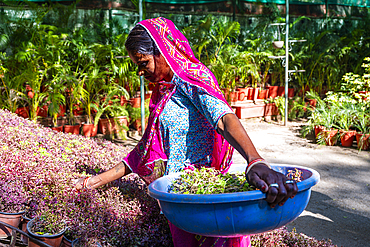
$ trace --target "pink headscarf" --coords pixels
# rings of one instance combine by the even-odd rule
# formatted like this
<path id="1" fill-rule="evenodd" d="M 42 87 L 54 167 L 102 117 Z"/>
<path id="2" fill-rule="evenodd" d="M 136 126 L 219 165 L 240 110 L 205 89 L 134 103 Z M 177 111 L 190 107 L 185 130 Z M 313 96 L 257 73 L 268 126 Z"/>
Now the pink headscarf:
<path id="1" fill-rule="evenodd" d="M 195 57 L 187 39 L 177 28 L 171 21 L 162 17 L 142 21 L 138 24 L 145 28 L 154 41 L 163 56 L 174 73 L 183 80 L 190 84 L 201 88 L 211 95 L 223 101 L 228 104 L 220 90 L 216 79 L 211 71 Z M 167 158 L 163 150 L 159 125 L 159 116 L 167 102 L 173 94 L 175 90 L 172 85 L 168 85 L 159 82 L 154 89 L 150 104 L 150 116 L 148 121 L 148 125 L 142 139 L 124 160 L 132 170 L 144 179 L 148 183 L 150 183 L 159 177 L 163 175 Z M 234 149 L 231 146 L 222 136 L 215 131 L 215 138 L 211 166 L 222 171 L 227 171 L 231 164 L 231 160 Z"/>

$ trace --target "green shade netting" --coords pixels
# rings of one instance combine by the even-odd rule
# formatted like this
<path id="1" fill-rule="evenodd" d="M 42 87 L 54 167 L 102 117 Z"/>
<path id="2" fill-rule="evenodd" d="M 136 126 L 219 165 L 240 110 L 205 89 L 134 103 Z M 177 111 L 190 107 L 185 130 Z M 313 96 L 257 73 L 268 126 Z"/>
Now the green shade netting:
<path id="1" fill-rule="evenodd" d="M 176 4 L 208 4 L 220 2 L 226 2 L 222 0 L 145 0 L 145 2 L 150 3 Z M 355 6 L 360 7 L 370 7 L 370 0 L 327 0 L 328 4 L 337 5 Z M 326 1 L 324 0 L 291 0 L 289 4 L 294 4 L 315 5 L 325 5 Z M 234 0 L 237 2 L 253 2 L 268 3 L 285 4 L 285 0 Z M 232 2 L 231 0 L 227 2 Z"/>
<path id="2" fill-rule="evenodd" d="M 285 0 L 231 0 L 227 1 L 221 0 L 144 0 L 142 1 L 147 3 L 178 4 L 209 4 L 223 2 L 243 2 L 262 3 L 266 3 L 285 4 Z M 370 0 L 290 0 L 290 4 L 314 5 L 326 5 L 324 4 L 337 5 L 351 6 L 360 7 L 370 7 Z M 67 1 L 69 0 L 28 0 L 34 2 L 46 2 L 50 1 L 52 2 Z M 7 0 L 10 2 L 15 2 L 19 0 Z"/>

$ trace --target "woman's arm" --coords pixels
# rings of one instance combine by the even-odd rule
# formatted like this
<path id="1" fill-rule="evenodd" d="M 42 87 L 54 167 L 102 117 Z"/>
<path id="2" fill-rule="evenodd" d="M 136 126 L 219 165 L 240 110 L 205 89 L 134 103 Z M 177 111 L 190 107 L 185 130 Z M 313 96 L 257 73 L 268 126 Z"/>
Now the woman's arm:
<path id="1" fill-rule="evenodd" d="M 120 178 L 131 173 L 131 172 L 130 168 L 123 162 L 119 162 L 116 166 L 105 172 L 89 178 L 81 179 L 78 180 L 75 186 L 76 189 L 80 190 L 84 188 L 84 187 L 91 188 L 96 188 L 115 180 Z M 84 186 L 84 182 L 85 180 L 85 184 Z"/>
<path id="2" fill-rule="evenodd" d="M 297 183 L 292 183 L 286 184 L 287 178 L 282 173 L 276 172 L 263 163 L 255 164 L 249 171 L 247 175 L 249 182 L 265 193 L 267 192 L 267 201 L 271 207 L 275 207 L 277 205 L 283 205 L 289 198 L 293 198 L 298 191 Z M 223 136 L 243 157 L 247 160 L 248 164 L 255 159 L 261 159 L 261 158 L 244 128 L 235 114 L 225 114 L 219 121 L 217 125 L 217 132 Z M 270 184 L 278 184 L 278 187 L 271 187 Z"/>

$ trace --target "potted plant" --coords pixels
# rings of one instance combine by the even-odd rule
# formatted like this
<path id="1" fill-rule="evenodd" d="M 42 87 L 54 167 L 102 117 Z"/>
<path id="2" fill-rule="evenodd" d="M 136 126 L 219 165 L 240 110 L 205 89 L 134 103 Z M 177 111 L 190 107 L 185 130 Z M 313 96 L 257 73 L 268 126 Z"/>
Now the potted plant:
<path id="1" fill-rule="evenodd" d="M 354 126 L 356 127 L 358 131 L 356 135 L 357 147 L 360 151 L 362 150 L 366 150 L 369 148 L 370 142 L 369 143 L 370 139 L 369 140 L 370 134 L 370 114 L 369 109 L 364 105 L 366 104 L 358 104 L 356 108 L 357 110 L 356 115 L 355 122 Z"/>
<path id="2" fill-rule="evenodd" d="M 317 105 L 316 108 L 308 107 L 303 108 L 311 114 L 308 118 L 309 119 L 306 126 L 304 126 L 301 133 L 304 138 L 309 132 L 314 131 L 315 137 L 315 138 L 319 139 L 319 136 L 322 131 L 326 130 L 326 126 L 324 125 L 331 125 L 333 124 L 335 119 L 332 115 L 329 115 L 331 119 L 325 119 L 328 109 L 327 105 L 320 97 L 317 93 L 311 90 L 312 91 L 307 92 L 307 97 L 315 99 L 317 101 Z"/>
<path id="3" fill-rule="evenodd" d="M 63 217 L 57 214 L 53 214 L 52 212 L 43 212 L 42 214 L 34 218 L 27 223 L 27 230 L 29 234 L 33 237 L 38 239 L 54 247 L 59 247 L 62 241 L 63 236 L 66 229 L 66 225 L 64 221 Z M 39 245 L 30 239 L 29 240 L 29 247 L 38 247 Z"/>
<path id="4" fill-rule="evenodd" d="M 10 180 L 6 180 L 0 179 L 0 220 L 13 226 L 18 227 L 20 223 L 23 214 L 26 207 L 27 200 L 27 196 L 22 182 L 14 179 Z M 5 238 L 11 235 L 11 229 L 5 227 L 4 229 L 0 229 L 0 238 Z"/>
<path id="5" fill-rule="evenodd" d="M 285 98 L 281 96 L 276 96 L 278 97 L 273 98 L 271 102 L 274 103 L 275 103 L 276 106 L 280 115 L 281 115 L 282 121 L 286 120 L 285 119 Z"/>
<path id="6" fill-rule="evenodd" d="M 68 109 L 67 120 L 68 118 L 68 124 L 64 126 L 64 132 L 69 133 L 75 134 L 79 134 L 80 125 L 76 123 L 74 112 L 75 106 L 81 104 L 82 100 L 85 96 L 87 92 L 84 88 L 84 81 L 71 71 L 69 66 L 65 66 L 67 67 L 60 68 L 60 74 L 61 80 L 66 83 L 66 98 Z"/>
<path id="7" fill-rule="evenodd" d="M 52 129 L 61 132 L 63 129 L 63 125 L 58 125 L 58 114 L 59 116 L 61 110 L 61 106 L 65 104 L 65 96 L 61 93 L 65 90 L 64 85 L 56 80 L 53 80 L 49 85 L 49 87 L 47 93 L 47 98 L 49 102 L 49 104 L 48 111 L 52 118 L 52 125 L 53 123 Z"/>
<path id="8" fill-rule="evenodd" d="M 342 107 L 339 111 L 337 117 L 335 127 L 339 129 L 341 144 L 344 147 L 351 147 L 353 144 L 354 139 L 356 135 L 356 131 L 351 129 L 354 125 L 354 120 L 356 113 L 353 103 L 347 102 L 346 104 L 342 105 Z"/>
<path id="9" fill-rule="evenodd" d="M 141 108 L 137 108 L 130 105 L 128 105 L 127 108 L 128 114 L 129 112 L 130 123 L 134 128 L 140 132 L 142 131 L 141 120 Z M 149 99 L 148 99 L 146 100 L 145 101 L 145 106 L 144 104 L 145 110 L 145 115 L 146 121 L 149 116 Z"/>
<path id="10" fill-rule="evenodd" d="M 117 134 L 120 139 L 126 139 L 127 135 L 126 134 L 129 129 L 128 127 L 129 125 L 129 115 L 126 104 L 122 105 L 120 104 L 116 104 L 112 107 L 108 109 L 107 108 L 108 115 L 112 117 L 114 121 L 114 123 L 113 130 L 115 134 Z"/>
<path id="11" fill-rule="evenodd" d="M 0 67 L 0 73 L 4 74 L 0 78 L 1 84 L 0 89 L 0 93 L 5 97 L 0 97 L 0 108 L 7 109 L 12 112 L 16 113 L 21 116 L 25 118 L 29 118 L 29 112 L 27 108 L 22 105 L 27 101 L 25 101 L 26 97 L 22 91 L 23 82 L 24 82 L 22 77 L 18 75 L 12 77 L 4 68 Z"/>
<path id="12" fill-rule="evenodd" d="M 97 111 L 94 120 L 94 124 L 95 128 L 99 124 L 99 131 L 105 135 L 110 135 L 114 133 L 114 116 L 119 116 L 116 114 L 121 114 L 128 115 L 125 112 L 125 104 L 123 107 L 120 102 L 120 97 L 115 96 L 120 96 L 129 97 L 128 93 L 124 87 L 115 84 L 107 85 L 107 94 L 102 98 L 104 99 L 100 105 L 91 105 Z M 103 115 L 107 118 L 102 118 Z"/>

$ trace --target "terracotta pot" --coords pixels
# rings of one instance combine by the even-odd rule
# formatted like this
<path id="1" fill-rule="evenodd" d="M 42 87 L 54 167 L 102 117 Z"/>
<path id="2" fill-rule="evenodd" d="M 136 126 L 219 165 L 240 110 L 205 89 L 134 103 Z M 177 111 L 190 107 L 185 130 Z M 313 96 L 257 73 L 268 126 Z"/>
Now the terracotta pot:
<path id="1" fill-rule="evenodd" d="M 315 108 L 317 103 L 316 99 L 307 99 L 309 104 L 311 107 Z"/>
<path id="2" fill-rule="evenodd" d="M 72 241 L 68 239 L 64 236 L 63 235 L 62 241 L 60 247 L 71 247 L 72 245 Z"/>
<path id="3" fill-rule="evenodd" d="M 34 92 L 30 90 L 30 91 L 27 92 L 27 96 L 32 99 L 34 96 Z"/>
<path id="4" fill-rule="evenodd" d="M 47 116 L 48 111 L 48 107 L 49 106 L 45 105 L 41 107 L 38 107 L 37 112 L 36 111 L 37 116 L 43 117 L 47 117 L 48 115 Z"/>
<path id="5" fill-rule="evenodd" d="M 368 150 L 370 145 L 370 134 L 365 134 L 365 135 L 361 133 L 357 133 L 356 135 L 357 147 L 360 150 Z"/>
<path id="6" fill-rule="evenodd" d="M 279 86 L 278 89 L 277 96 L 284 96 L 285 94 L 285 87 L 283 86 Z"/>
<path id="7" fill-rule="evenodd" d="M 29 108 L 27 107 L 19 107 L 21 108 L 17 108 L 15 112 L 18 116 L 25 118 L 29 118 Z"/>
<path id="8" fill-rule="evenodd" d="M 259 89 L 253 88 L 249 88 L 248 93 L 247 99 L 250 100 L 254 100 L 256 99 L 255 95 L 256 97 L 256 93 L 259 93 L 255 91 Z"/>
<path id="9" fill-rule="evenodd" d="M 325 131 L 325 127 L 320 125 L 318 125 L 314 127 L 315 134 L 315 138 L 317 138 L 320 132 L 321 133 L 324 129 Z"/>
<path id="10" fill-rule="evenodd" d="M 23 215 L 22 214 L 21 226 L 21 230 L 27 233 L 28 233 L 27 228 L 27 223 L 32 219 L 27 217 Z M 26 237 L 26 236 L 22 234 L 21 237 L 21 241 L 26 245 L 28 245 L 28 237 Z"/>
<path id="11" fill-rule="evenodd" d="M 261 90 L 258 95 L 257 99 L 267 99 L 268 97 L 268 90 L 266 89 L 262 90 Z"/>
<path id="12" fill-rule="evenodd" d="M 265 105 L 264 114 L 264 116 L 274 116 L 278 115 L 278 109 L 275 103 L 269 103 Z"/>
<path id="13" fill-rule="evenodd" d="M 340 130 L 341 142 L 342 146 L 345 147 L 351 147 L 353 144 L 354 139 L 356 135 L 356 131 L 351 130 L 349 131 Z"/>
<path id="14" fill-rule="evenodd" d="M 130 100 L 132 107 L 136 108 L 140 108 L 141 106 L 141 98 L 139 97 L 135 97 L 137 98 L 131 98 Z"/>
<path id="15" fill-rule="evenodd" d="M 122 106 L 129 102 L 124 96 L 121 96 L 120 99 L 120 105 Z"/>
<path id="16" fill-rule="evenodd" d="M 56 131 L 59 132 L 63 132 L 63 125 L 59 126 L 51 127 L 51 129 Z"/>
<path id="17" fill-rule="evenodd" d="M 241 101 L 247 100 L 248 96 L 248 94 L 249 88 L 238 88 L 237 90 L 239 93 L 238 100 Z"/>
<path id="18" fill-rule="evenodd" d="M 145 99 L 150 99 L 152 95 L 152 92 L 149 92 L 145 94 Z"/>
<path id="19" fill-rule="evenodd" d="M 59 233 L 54 235 L 47 235 L 49 234 L 42 235 L 36 234 L 31 231 L 33 225 L 36 219 L 35 217 L 34 219 L 33 219 L 27 223 L 27 230 L 29 234 L 30 235 L 35 238 L 48 244 L 54 247 L 60 247 L 63 237 L 63 235 L 66 229 L 65 229 Z M 40 245 L 35 242 L 31 239 L 29 239 L 29 243 L 28 247 L 40 247 Z"/>
<path id="20" fill-rule="evenodd" d="M 74 105 L 73 114 L 76 116 L 82 115 L 84 110 L 83 109 L 83 108 L 78 105 Z"/>
<path id="21" fill-rule="evenodd" d="M 278 86 L 270 86 L 269 88 L 268 86 L 269 92 L 269 96 L 270 98 L 274 98 L 277 97 L 278 93 Z"/>
<path id="22" fill-rule="evenodd" d="M 82 124 L 82 132 L 84 136 L 89 137 L 93 137 L 97 135 L 98 126 L 94 127 L 94 124 Z"/>
<path id="23" fill-rule="evenodd" d="M 331 146 L 335 145 L 337 141 L 338 138 L 337 137 L 338 130 L 337 129 L 333 129 L 331 130 L 324 130 L 322 131 L 323 135 L 323 136 L 325 139 L 325 141 L 326 145 Z"/>
<path id="24" fill-rule="evenodd" d="M 288 98 L 293 98 L 294 96 L 294 88 L 288 88 Z"/>
<path id="25" fill-rule="evenodd" d="M 230 92 L 229 95 L 230 102 L 234 102 L 238 101 L 238 98 L 239 92 Z"/>
<path id="26" fill-rule="evenodd" d="M 118 124 L 117 126 L 114 121 L 114 133 L 116 133 L 116 134 L 120 132 L 121 131 L 125 131 L 124 127 L 122 126 L 124 126 L 128 127 L 129 123 L 128 118 L 125 116 L 121 116 L 119 117 L 115 117 L 114 120 L 119 123 Z"/>
<path id="27" fill-rule="evenodd" d="M 63 117 L 65 115 L 66 111 L 66 106 L 64 105 L 60 105 L 59 108 L 59 112 L 57 116 L 59 117 Z"/>
<path id="28" fill-rule="evenodd" d="M 142 133 L 141 119 L 142 118 L 138 119 L 133 122 L 133 125 L 134 129 L 135 129 L 141 133 Z M 145 118 L 145 123 L 147 123 L 148 119 L 148 117 Z"/>
<path id="29" fill-rule="evenodd" d="M 109 135 L 114 133 L 115 126 L 114 119 L 112 118 L 108 119 L 100 119 L 98 124 L 98 128 L 99 132 L 103 134 L 104 135 Z"/>
<path id="30" fill-rule="evenodd" d="M 361 96 L 363 100 L 367 100 L 367 97 L 365 95 L 370 91 L 360 91 L 357 93 L 362 94 L 365 96 Z"/>
<path id="31" fill-rule="evenodd" d="M 17 213 L 12 213 L 0 212 L 0 221 L 4 222 L 12 226 L 17 227 L 20 225 L 22 215 L 24 214 L 24 211 Z M 9 236 L 11 236 L 12 231 L 13 230 L 9 228 L 2 225 L 0 225 L 0 238 L 6 238 Z"/>
<path id="32" fill-rule="evenodd" d="M 69 133 L 78 135 L 80 130 L 80 125 L 64 125 L 64 131 L 65 133 Z"/>

